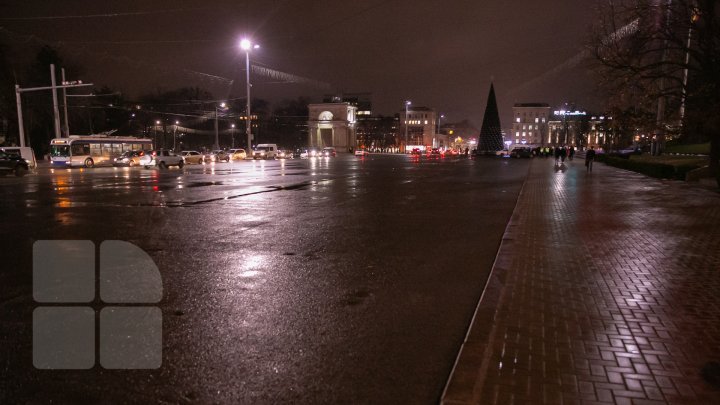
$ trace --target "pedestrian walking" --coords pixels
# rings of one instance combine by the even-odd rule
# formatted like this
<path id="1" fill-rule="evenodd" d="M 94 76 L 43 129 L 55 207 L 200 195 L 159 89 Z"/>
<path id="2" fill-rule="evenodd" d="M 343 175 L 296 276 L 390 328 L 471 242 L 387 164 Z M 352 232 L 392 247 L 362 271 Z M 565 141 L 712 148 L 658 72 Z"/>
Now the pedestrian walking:
<path id="1" fill-rule="evenodd" d="M 587 172 L 592 172 L 592 168 L 593 162 L 595 159 L 596 153 L 593 146 L 588 150 L 586 151 L 585 158 L 585 164 Z"/>
<path id="2" fill-rule="evenodd" d="M 575 149 L 572 145 L 570 148 L 569 146 L 569 160 L 572 161 L 575 153 Z"/>
<path id="3" fill-rule="evenodd" d="M 560 153 L 560 148 L 559 146 L 555 146 L 554 151 L 555 165 L 558 165 L 560 157 L 561 151 Z"/>
<path id="4" fill-rule="evenodd" d="M 564 147 L 560 148 L 560 156 L 561 164 L 564 164 L 564 162 L 567 156 L 567 150 L 566 146 L 562 146 Z"/>

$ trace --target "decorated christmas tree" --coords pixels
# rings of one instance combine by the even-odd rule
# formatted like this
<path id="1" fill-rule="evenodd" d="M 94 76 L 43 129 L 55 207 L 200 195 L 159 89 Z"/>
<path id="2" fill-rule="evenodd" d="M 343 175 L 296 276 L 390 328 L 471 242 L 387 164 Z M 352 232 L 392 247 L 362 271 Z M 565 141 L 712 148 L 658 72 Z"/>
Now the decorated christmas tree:
<path id="1" fill-rule="evenodd" d="M 491 83 L 488 99 L 481 128 L 478 145 L 478 152 L 482 154 L 494 154 L 498 151 L 503 149 L 503 142 L 500 121 L 493 84 Z"/>

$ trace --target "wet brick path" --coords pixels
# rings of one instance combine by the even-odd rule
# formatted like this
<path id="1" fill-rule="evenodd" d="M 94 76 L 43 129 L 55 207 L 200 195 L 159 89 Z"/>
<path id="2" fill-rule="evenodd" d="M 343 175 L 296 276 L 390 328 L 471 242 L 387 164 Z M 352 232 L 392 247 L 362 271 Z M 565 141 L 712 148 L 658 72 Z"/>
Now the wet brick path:
<path id="1" fill-rule="evenodd" d="M 562 169 L 555 168 L 551 160 L 534 159 L 466 342 L 442 399 L 445 404 L 515 404 L 530 403 L 566 404 L 587 403 L 647 404 L 720 403 L 720 389 L 703 378 L 702 369 L 713 361 L 720 362 L 720 193 L 679 182 L 658 180 L 596 163 L 593 174 L 586 173 L 581 161 L 575 160 Z"/>

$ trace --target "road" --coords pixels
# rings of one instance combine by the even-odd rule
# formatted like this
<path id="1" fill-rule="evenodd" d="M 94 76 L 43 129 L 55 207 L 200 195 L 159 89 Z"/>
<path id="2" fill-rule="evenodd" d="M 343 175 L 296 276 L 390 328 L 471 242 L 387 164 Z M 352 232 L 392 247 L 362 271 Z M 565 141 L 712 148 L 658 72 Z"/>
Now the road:
<path id="1" fill-rule="evenodd" d="M 261 403 L 436 403 L 439 399 L 485 283 L 503 233 L 528 170 L 529 160 L 501 159 L 451 159 L 415 161 L 400 155 L 372 155 L 365 158 L 342 155 L 331 159 L 251 161 L 158 170 L 116 168 L 42 170 L 25 178 L 0 177 L 3 264 L 0 277 L 0 402 Z M 91 370 L 38 370 L 33 367 L 33 336 L 32 251 L 35 240 L 129 241 L 149 254 L 162 275 L 162 367 L 151 370 L 107 370 L 97 364 Z M 91 306 L 99 311 L 103 305 L 98 298 Z"/>

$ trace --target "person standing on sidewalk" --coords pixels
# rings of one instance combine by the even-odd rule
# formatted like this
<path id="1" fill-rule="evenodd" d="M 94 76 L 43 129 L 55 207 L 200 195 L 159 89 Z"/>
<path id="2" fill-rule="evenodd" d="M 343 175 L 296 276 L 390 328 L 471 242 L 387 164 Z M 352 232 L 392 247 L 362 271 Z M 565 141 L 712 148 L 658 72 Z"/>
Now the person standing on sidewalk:
<path id="1" fill-rule="evenodd" d="M 587 172 L 592 172 L 592 167 L 594 159 L 595 159 L 596 153 L 594 149 L 594 145 L 588 150 L 586 151 L 585 158 L 585 165 L 587 169 Z"/>

